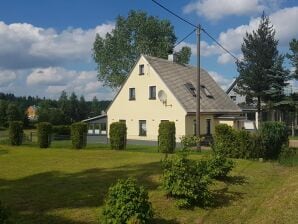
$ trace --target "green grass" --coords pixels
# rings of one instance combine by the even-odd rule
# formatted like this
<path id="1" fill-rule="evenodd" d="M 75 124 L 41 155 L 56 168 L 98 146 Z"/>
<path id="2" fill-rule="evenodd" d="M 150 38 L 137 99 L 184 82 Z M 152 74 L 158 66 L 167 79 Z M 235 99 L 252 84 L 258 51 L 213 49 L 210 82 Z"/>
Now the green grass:
<path id="1" fill-rule="evenodd" d="M 107 149 L 107 145 L 90 145 L 86 150 L 71 150 L 69 141 L 56 141 L 51 149 L 39 149 L 34 145 L 27 145 L 19 147 L 0 145 L 0 200 L 11 208 L 16 223 L 45 224 L 49 223 L 81 224 L 97 223 L 108 187 L 119 178 L 136 177 L 139 183 L 143 185 L 148 189 L 155 213 L 154 223 L 249 223 L 298 223 L 298 167 L 290 167 L 282 166 L 276 163 L 241 160 L 236 160 L 237 165 L 227 182 L 216 182 L 212 187 L 216 200 L 214 207 L 206 209 L 196 208 L 189 210 L 180 210 L 175 207 L 172 199 L 166 197 L 160 187 L 160 176 L 161 172 L 160 161 L 164 156 L 156 152 L 156 148 L 147 146 L 129 146 L 126 151 L 114 151 Z M 191 158 L 200 159 L 201 154 L 194 154 Z"/>

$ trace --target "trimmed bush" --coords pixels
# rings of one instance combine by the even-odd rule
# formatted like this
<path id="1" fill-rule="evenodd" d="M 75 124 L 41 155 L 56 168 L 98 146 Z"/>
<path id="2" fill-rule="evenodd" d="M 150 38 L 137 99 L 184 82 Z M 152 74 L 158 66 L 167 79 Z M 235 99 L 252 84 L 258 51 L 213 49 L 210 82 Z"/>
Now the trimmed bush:
<path id="1" fill-rule="evenodd" d="M 11 121 L 9 124 L 9 134 L 10 144 L 13 145 L 20 145 L 22 144 L 23 136 L 23 122 L 19 121 Z"/>
<path id="2" fill-rule="evenodd" d="M 87 143 L 87 134 L 88 128 L 86 123 L 80 122 L 76 122 L 78 123 L 73 123 L 71 126 L 71 133 L 72 147 L 76 149 L 81 149 L 86 147 Z"/>
<path id="3" fill-rule="evenodd" d="M 159 124 L 158 137 L 158 149 L 160 152 L 167 153 L 173 153 L 175 149 L 176 145 L 176 140 L 175 133 L 176 135 L 175 123 L 173 122 L 167 121 L 163 121 Z"/>
<path id="4" fill-rule="evenodd" d="M 109 136 L 110 143 L 111 149 L 120 150 L 125 149 L 126 147 L 127 131 L 126 124 L 122 122 L 115 122 L 110 125 Z"/>
<path id="5" fill-rule="evenodd" d="M 207 171 L 210 177 L 214 179 L 222 179 L 226 178 L 230 171 L 234 168 L 235 164 L 232 160 L 227 159 L 227 158 L 220 154 L 214 154 L 212 157 L 212 158 L 207 161 Z"/>
<path id="6" fill-rule="evenodd" d="M 142 186 L 138 186 L 135 179 L 129 178 L 126 180 L 119 180 L 115 185 L 110 187 L 108 193 L 103 210 L 102 216 L 100 220 L 102 224 L 114 224 L 138 223 L 143 224 L 152 223 L 149 221 L 153 218 L 153 213 L 151 204 L 149 201 L 148 193 Z"/>
<path id="7" fill-rule="evenodd" d="M 214 141 L 212 147 L 215 152 L 218 153 L 225 155 L 225 156 L 234 157 L 233 155 L 238 154 L 234 151 L 236 151 L 237 145 L 237 134 L 235 130 L 230 126 L 229 126 L 226 124 L 220 124 L 216 126 L 215 127 L 215 132 Z"/>
<path id="8" fill-rule="evenodd" d="M 0 200 L 0 224 L 8 224 L 13 223 L 10 220 L 10 213 L 8 209 L 4 206 L 2 204 Z"/>
<path id="9" fill-rule="evenodd" d="M 192 135 L 185 135 L 180 138 L 181 142 L 182 148 L 183 151 L 187 151 L 196 146 L 197 146 L 198 143 L 200 143 L 201 139 L 196 136 Z"/>
<path id="10" fill-rule="evenodd" d="M 204 206 L 208 206 L 212 204 L 213 198 L 211 193 L 209 190 L 209 186 L 212 182 L 207 170 L 207 162 L 202 160 L 198 161 L 190 160 L 186 156 L 182 155 L 177 155 L 169 159 L 164 160 L 163 163 L 162 188 L 166 191 L 167 195 L 176 198 L 176 206 L 180 208 L 187 208 L 196 205 Z"/>
<path id="11" fill-rule="evenodd" d="M 37 126 L 37 131 L 38 143 L 40 148 L 48 148 L 50 146 L 51 142 L 52 127 L 51 123 L 45 122 L 39 122 Z"/>
<path id="12" fill-rule="evenodd" d="M 288 145 L 288 137 L 287 128 L 285 124 L 280 122 L 263 122 L 261 126 L 260 131 L 259 129 L 264 149 L 264 158 L 269 159 L 277 159 L 279 156 L 282 149 L 283 145 Z"/>

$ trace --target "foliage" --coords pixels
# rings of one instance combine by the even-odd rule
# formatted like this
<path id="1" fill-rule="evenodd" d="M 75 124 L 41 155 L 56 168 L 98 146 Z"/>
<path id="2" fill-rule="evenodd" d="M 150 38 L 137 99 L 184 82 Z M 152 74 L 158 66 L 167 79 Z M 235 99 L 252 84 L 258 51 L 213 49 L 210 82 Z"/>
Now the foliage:
<path id="1" fill-rule="evenodd" d="M 176 204 L 179 208 L 185 208 L 197 205 L 203 206 L 207 206 L 211 205 L 212 199 L 211 193 L 208 188 L 211 183 L 211 179 L 210 178 L 207 170 L 206 161 L 200 160 L 201 161 L 196 161 L 188 159 L 185 155 L 177 155 L 169 159 L 164 159 L 163 164 L 162 186 L 168 195 L 177 199 Z"/>
<path id="2" fill-rule="evenodd" d="M 55 125 L 57 126 L 53 126 L 52 129 L 52 133 L 59 135 L 70 135 L 71 133 L 71 129 L 69 125 Z"/>
<path id="3" fill-rule="evenodd" d="M 220 124 L 216 126 L 215 127 L 215 132 L 214 141 L 212 146 L 213 150 L 217 153 L 219 153 L 225 156 L 229 156 L 237 154 L 235 152 L 235 151 L 237 148 L 237 134 L 235 129 L 234 129 L 230 126 L 226 124 Z"/>
<path id="4" fill-rule="evenodd" d="M 262 120 L 260 112 L 261 108 L 261 101 L 269 102 L 270 101 L 277 102 L 281 100 L 284 95 L 283 89 L 287 85 L 287 81 L 290 79 L 289 73 L 283 66 L 284 60 L 284 56 L 280 55 L 277 48 L 278 44 L 278 40 L 275 39 L 275 31 L 268 17 L 263 13 L 258 29 L 250 33 L 246 33 L 241 49 L 244 57 L 243 60 L 237 62 L 237 66 L 239 74 L 237 81 L 237 92 L 250 98 L 257 97 L 257 106 L 260 121 Z"/>
<path id="5" fill-rule="evenodd" d="M 82 122 L 76 122 L 78 123 L 73 123 L 71 126 L 71 133 L 72 147 L 76 149 L 78 149 L 85 148 L 87 143 L 87 133 L 88 127 L 87 129 L 87 124 Z"/>
<path id="6" fill-rule="evenodd" d="M 158 149 L 160 152 L 167 153 L 173 153 L 175 149 L 176 145 L 176 141 L 175 132 L 176 134 L 175 122 L 166 121 L 162 121 L 159 125 L 158 136 Z"/>
<path id="7" fill-rule="evenodd" d="M 108 86 L 115 88 L 119 87 L 126 78 L 138 58 L 142 54 L 144 54 L 161 58 L 167 58 L 169 52 L 173 52 L 175 43 L 177 38 L 174 33 L 174 28 L 168 20 L 162 20 L 157 17 L 147 15 L 146 12 L 131 10 L 127 17 L 119 16 L 116 20 L 115 28 L 111 32 L 106 34 L 104 38 L 97 34 L 93 47 L 93 57 L 98 66 L 98 79 Z M 189 53 L 185 47 L 180 57 L 183 62 L 184 63 L 189 61 Z"/>
<path id="8" fill-rule="evenodd" d="M 6 113 L 7 119 L 8 122 L 13 121 L 22 121 L 22 117 L 21 113 L 19 109 L 15 103 L 9 103 L 7 109 Z"/>
<path id="9" fill-rule="evenodd" d="M 6 126 L 7 122 L 6 110 L 7 110 L 8 103 L 6 101 L 2 100 L 0 100 L 0 127 L 2 127 Z"/>
<path id="10" fill-rule="evenodd" d="M 109 138 L 111 149 L 121 150 L 126 148 L 127 130 L 126 124 L 122 122 L 113 122 L 115 123 L 111 123 L 109 133 Z"/>
<path id="11" fill-rule="evenodd" d="M 197 146 L 197 145 L 201 140 L 202 139 L 198 137 L 193 135 L 185 135 L 180 138 L 181 142 L 182 148 L 183 151 L 187 151 L 191 149 L 193 147 Z"/>
<path id="12" fill-rule="evenodd" d="M 279 163 L 286 166 L 297 166 L 298 164 L 298 149 L 296 148 L 291 148 L 287 146 L 284 145 L 282 148 L 281 152 L 278 159 Z"/>
<path id="13" fill-rule="evenodd" d="M 180 51 L 176 53 L 177 57 L 177 62 L 181 63 L 182 64 L 188 64 L 189 62 L 189 61 L 191 54 L 191 48 L 186 46 L 182 47 Z"/>
<path id="14" fill-rule="evenodd" d="M 294 72 L 293 76 L 294 74 L 295 79 L 298 79 L 298 40 L 296 39 L 292 39 L 292 41 L 288 44 L 290 45 L 290 49 L 291 53 L 289 54 L 287 54 L 287 56 L 291 61 L 292 66 L 295 68 Z"/>
<path id="15" fill-rule="evenodd" d="M 52 125 L 51 123 L 45 122 L 40 122 L 39 124 L 38 122 L 37 129 L 38 143 L 40 148 L 47 148 L 49 147 L 51 143 Z"/>
<path id="16" fill-rule="evenodd" d="M 267 159 L 277 159 L 282 149 L 283 145 L 288 145 L 288 135 L 287 128 L 285 124 L 280 122 L 263 122 L 261 126 L 259 131 L 262 139 L 262 141 L 264 148 L 264 157 Z"/>
<path id="17" fill-rule="evenodd" d="M 114 224 L 138 223 L 142 224 L 151 223 L 150 221 L 153 217 L 153 213 L 151 204 L 149 201 L 148 193 L 142 186 L 138 186 L 135 179 L 129 178 L 126 180 L 119 180 L 115 185 L 110 187 L 108 193 L 103 210 L 101 221 L 102 224 Z"/>
<path id="18" fill-rule="evenodd" d="M 0 224 L 8 224 L 13 223 L 10 220 L 10 213 L 8 209 L 4 206 L 2 204 L 0 200 Z"/>
<path id="19" fill-rule="evenodd" d="M 9 124 L 9 134 L 10 144 L 13 145 L 20 145 L 22 144 L 23 136 L 23 122 L 19 121 L 11 121 Z"/>
<path id="20" fill-rule="evenodd" d="M 215 154 L 210 158 L 212 159 L 207 160 L 207 172 L 210 177 L 211 178 L 218 179 L 222 179 L 226 178 L 229 172 L 234 168 L 235 164 L 232 160 L 228 159 L 224 156 L 221 154 Z"/>

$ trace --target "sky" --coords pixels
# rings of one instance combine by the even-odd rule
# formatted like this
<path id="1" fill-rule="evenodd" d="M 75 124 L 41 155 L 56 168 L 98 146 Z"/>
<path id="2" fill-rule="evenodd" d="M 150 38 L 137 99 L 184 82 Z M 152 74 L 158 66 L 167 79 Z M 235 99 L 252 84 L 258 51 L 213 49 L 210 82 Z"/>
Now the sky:
<path id="1" fill-rule="evenodd" d="M 167 12 L 149 0 L 42 0 L 0 0 L 0 92 L 13 93 L 18 96 L 36 96 L 57 99 L 63 90 L 69 92 L 75 92 L 78 96 L 84 95 L 87 100 L 91 100 L 94 96 L 101 100 L 111 100 L 116 91 L 106 87 L 97 80 L 97 67 L 92 58 L 92 48 L 96 33 L 103 37 L 115 27 L 115 20 L 118 15 L 126 16 L 130 10 L 142 10 L 161 19 L 168 19 L 173 24 L 178 41 L 185 37 L 193 28 Z M 157 1 L 184 18 L 195 24 L 200 24 L 219 42 L 236 56 L 241 58 L 241 44 L 246 32 L 251 32 L 258 27 L 260 17 L 263 11 L 268 15 L 276 31 L 276 37 L 279 41 L 279 49 L 281 53 L 287 53 L 290 40 L 294 38 L 298 39 L 298 0 L 183 0 L 177 1 L 159 0 Z M 201 48 L 201 64 L 220 85 L 225 90 L 238 75 L 234 59 L 220 49 L 212 40 L 202 33 Z M 194 34 L 176 47 L 176 51 L 185 46 L 189 46 L 192 50 L 191 64 L 196 65 L 196 36 Z M 290 65 L 286 61 L 286 65 L 290 70 Z"/>

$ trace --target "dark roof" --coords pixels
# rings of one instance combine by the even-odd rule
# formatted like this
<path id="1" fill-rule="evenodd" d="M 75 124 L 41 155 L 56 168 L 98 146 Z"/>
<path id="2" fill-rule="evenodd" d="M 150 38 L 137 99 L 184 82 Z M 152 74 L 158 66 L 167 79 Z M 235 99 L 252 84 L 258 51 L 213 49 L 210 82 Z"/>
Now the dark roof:
<path id="1" fill-rule="evenodd" d="M 82 121 L 82 122 L 86 122 L 95 120 L 100 119 L 107 117 L 107 114 L 103 114 L 101 115 L 100 115 L 93 117 L 83 120 Z"/>
<path id="2" fill-rule="evenodd" d="M 190 83 L 194 86 L 196 86 L 196 67 L 191 66 L 187 65 L 183 65 L 169 61 L 168 60 L 144 55 L 144 56 L 151 66 L 157 73 L 170 90 L 185 109 L 188 113 L 192 113 L 196 111 L 196 97 L 193 96 L 185 86 L 186 83 Z M 200 93 L 201 97 L 201 112 L 226 113 L 241 112 L 241 110 L 230 98 L 213 79 L 204 69 L 201 69 L 201 85 L 207 89 L 202 88 Z M 209 92 L 211 95 L 210 97 Z"/>
<path id="3" fill-rule="evenodd" d="M 232 83 L 228 89 L 226 90 L 226 94 L 229 94 L 231 91 L 235 86 L 238 80 L 238 78 L 236 78 Z"/>

